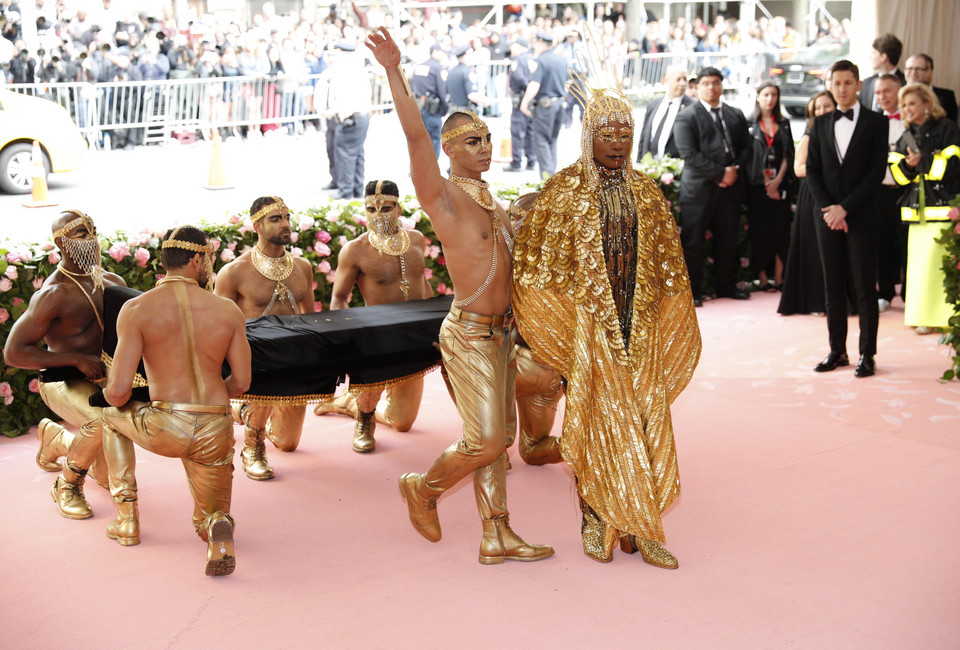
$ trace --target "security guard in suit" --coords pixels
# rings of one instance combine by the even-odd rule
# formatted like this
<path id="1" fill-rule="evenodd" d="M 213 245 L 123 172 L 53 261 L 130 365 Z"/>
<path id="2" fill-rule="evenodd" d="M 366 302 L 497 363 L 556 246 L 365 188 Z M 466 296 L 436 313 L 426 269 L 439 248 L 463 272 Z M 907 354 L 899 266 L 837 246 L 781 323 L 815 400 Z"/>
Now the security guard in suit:
<path id="1" fill-rule="evenodd" d="M 533 120 L 520 111 L 520 105 L 532 76 L 532 72 L 536 65 L 530 55 L 530 45 L 526 39 L 519 38 L 510 45 L 511 64 L 509 78 L 509 84 L 512 106 L 511 120 L 512 162 L 504 170 L 509 171 L 519 171 L 522 166 L 522 160 L 525 153 L 527 160 L 527 169 L 533 169 L 536 165 L 536 156 L 534 148 Z"/>
<path id="2" fill-rule="evenodd" d="M 537 159 L 539 166 L 541 177 L 550 177 L 555 173 L 557 164 L 557 139 L 562 126 L 564 115 L 563 99 L 568 78 L 568 61 L 553 50 L 553 36 L 545 32 L 538 32 L 534 48 L 537 54 L 537 66 L 521 102 L 520 112 L 533 118 L 534 138 Z M 535 112 L 530 111 L 531 105 L 535 106 Z"/>
<path id="3" fill-rule="evenodd" d="M 432 141 L 437 158 L 441 149 L 440 137 L 443 119 L 448 110 L 447 98 L 447 73 L 444 63 L 446 59 L 446 53 L 440 45 L 435 43 L 430 49 L 430 59 L 414 67 L 411 89 L 419 104 L 422 119 Z"/>

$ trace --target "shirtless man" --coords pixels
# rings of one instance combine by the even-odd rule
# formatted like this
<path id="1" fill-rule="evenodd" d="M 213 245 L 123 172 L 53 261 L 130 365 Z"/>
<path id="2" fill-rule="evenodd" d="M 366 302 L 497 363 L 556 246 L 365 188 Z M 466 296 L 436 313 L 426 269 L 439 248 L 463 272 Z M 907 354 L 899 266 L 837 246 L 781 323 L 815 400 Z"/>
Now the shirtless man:
<path id="1" fill-rule="evenodd" d="M 354 286 L 358 284 L 366 306 L 432 298 L 433 291 L 424 274 L 425 242 L 420 232 L 403 228 L 399 222 L 400 208 L 397 184 L 389 180 L 369 181 L 365 188 L 365 207 L 368 231 L 344 245 L 339 254 L 331 301 L 331 310 L 348 308 Z M 408 431 L 417 417 L 423 390 L 423 378 L 418 378 L 387 388 L 385 407 L 377 409 L 382 390 L 366 391 L 356 395 L 349 391 L 331 402 L 321 403 L 314 409 L 317 415 L 334 412 L 352 415 L 356 421 L 353 450 L 360 453 L 373 452 L 375 448 L 374 432 L 377 420 L 401 432 Z"/>
<path id="2" fill-rule="evenodd" d="M 291 241 L 291 228 L 288 209 L 280 197 L 266 196 L 255 200 L 250 208 L 251 219 L 258 238 L 256 246 L 222 268 L 216 278 L 215 293 L 236 302 L 247 319 L 270 315 L 288 315 L 314 312 L 313 269 L 306 259 L 292 256 L 285 248 Z M 265 438 L 269 438 L 279 450 L 291 452 L 297 448 L 301 435 L 306 405 L 275 405 L 245 403 L 234 407 L 235 420 L 244 425 L 244 443 L 241 456 L 244 470 L 248 478 L 267 481 L 275 476 L 273 468 L 268 464 L 265 451 Z"/>
<path id="3" fill-rule="evenodd" d="M 480 175 L 490 167 L 492 145 L 488 127 L 472 113 L 452 113 L 443 126 L 440 142 L 452 165 L 449 179 L 443 178 L 417 105 L 400 67 L 401 51 L 385 28 L 371 34 L 365 43 L 386 71 L 396 111 L 408 143 L 412 179 L 419 202 L 430 218 L 443 245 L 449 271 L 456 290 L 454 303 L 439 333 L 441 351 L 463 423 L 463 436 L 443 452 L 426 474 L 408 473 L 400 478 L 400 491 L 406 500 L 411 523 L 429 541 L 439 541 L 442 535 L 435 505 L 440 494 L 473 473 L 476 498 L 484 529 L 478 558 L 482 564 L 500 564 L 506 559 L 533 561 L 552 556 L 552 547 L 528 544 L 510 529 L 506 501 L 506 449 L 514 433 L 508 424 L 508 414 L 513 412 L 515 363 L 511 338 L 510 297 L 512 232 L 504 209 L 495 202 Z"/>
<path id="4" fill-rule="evenodd" d="M 117 320 L 118 341 L 113 366 L 104 394 L 112 408 L 104 408 L 104 449 L 108 465 L 111 494 L 118 505 L 118 517 L 107 527 L 107 536 L 126 546 L 140 543 L 133 443 L 164 456 L 181 458 L 195 503 L 193 522 L 200 537 L 208 542 L 206 575 L 229 575 L 236 567 L 233 545 L 233 519 L 229 516 L 232 488 L 234 435 L 229 399 L 248 390 L 251 374 L 251 355 L 242 312 L 235 304 L 200 288 L 200 283 L 211 286 L 213 251 L 202 231 L 185 225 L 167 233 L 162 244 L 161 263 L 169 274 L 153 289 L 124 303 Z M 130 402 L 133 378 L 142 357 L 149 385 L 151 403 Z M 222 373 L 224 359 L 230 364 L 231 375 L 224 379 Z"/>
<path id="5" fill-rule="evenodd" d="M 105 286 L 125 286 L 123 278 L 101 270 L 101 249 L 93 221 L 80 211 L 68 210 L 61 213 L 52 223 L 54 241 L 62 255 L 59 265 L 31 300 L 28 308 L 12 327 L 4 349 L 4 361 L 12 367 L 40 370 L 73 365 L 86 377 L 64 381 L 45 381 L 42 372 L 39 392 L 45 404 L 79 432 L 76 436 L 57 423 L 45 418 L 38 425 L 39 448 L 36 464 L 48 471 L 61 471 L 59 456 L 66 456 L 66 462 L 52 489 L 52 495 L 61 515 L 70 519 L 85 519 L 94 515 L 81 489 L 86 473 L 102 451 L 101 408 L 89 406 L 88 398 L 101 390 L 97 384 L 105 378 L 105 368 L 101 360 L 103 329 L 103 291 Z M 105 464 L 97 463 L 99 469 L 105 473 Z M 47 348 L 37 346 L 42 340 Z"/>

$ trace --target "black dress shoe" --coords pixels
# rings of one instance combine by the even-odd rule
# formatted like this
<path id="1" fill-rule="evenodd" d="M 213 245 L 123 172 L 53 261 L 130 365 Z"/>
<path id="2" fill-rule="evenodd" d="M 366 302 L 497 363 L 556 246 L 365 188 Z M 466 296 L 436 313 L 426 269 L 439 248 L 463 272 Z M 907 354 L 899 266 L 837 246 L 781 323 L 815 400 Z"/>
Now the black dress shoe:
<path id="1" fill-rule="evenodd" d="M 332 190 L 339 189 L 337 184 L 333 183 L 329 183 L 321 188 L 323 190 Z"/>
<path id="2" fill-rule="evenodd" d="M 868 377 L 875 374 L 875 362 L 873 356 L 861 356 L 861 357 L 855 370 L 855 376 L 859 378 Z"/>
<path id="3" fill-rule="evenodd" d="M 703 305 L 703 300 L 701 296 L 694 296 L 693 300 L 695 307 L 702 307 Z"/>
<path id="4" fill-rule="evenodd" d="M 730 291 L 718 292 L 717 297 L 720 298 L 728 298 L 738 300 L 746 300 L 750 299 L 750 295 L 747 291 L 739 289 L 734 289 Z"/>
<path id="5" fill-rule="evenodd" d="M 509 172 L 518 172 L 522 169 L 521 168 L 520 166 L 511 165 L 505 166 L 504 171 Z"/>
<path id="6" fill-rule="evenodd" d="M 830 352 L 827 357 L 814 368 L 815 372 L 825 372 L 832 371 L 841 366 L 849 366 L 848 355 L 834 352 Z"/>

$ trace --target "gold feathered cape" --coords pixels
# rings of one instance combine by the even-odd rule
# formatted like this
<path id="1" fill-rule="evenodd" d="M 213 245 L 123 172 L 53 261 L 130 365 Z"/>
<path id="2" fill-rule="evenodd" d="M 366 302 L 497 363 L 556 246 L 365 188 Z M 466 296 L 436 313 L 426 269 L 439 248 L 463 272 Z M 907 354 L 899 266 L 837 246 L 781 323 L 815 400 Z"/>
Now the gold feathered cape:
<path id="1" fill-rule="evenodd" d="M 587 185 L 581 161 L 550 178 L 518 233 L 514 257 L 514 306 L 520 331 L 538 358 L 568 379 L 560 452 L 577 477 L 579 494 L 604 522 L 621 531 L 665 542 L 660 514 L 679 495 L 680 487 L 669 406 L 690 380 L 700 356 L 701 340 L 676 224 L 658 186 L 647 176 L 634 172 L 630 181 L 637 208 L 638 228 L 636 282 L 629 350 L 625 350 L 605 263 L 596 186 Z"/>

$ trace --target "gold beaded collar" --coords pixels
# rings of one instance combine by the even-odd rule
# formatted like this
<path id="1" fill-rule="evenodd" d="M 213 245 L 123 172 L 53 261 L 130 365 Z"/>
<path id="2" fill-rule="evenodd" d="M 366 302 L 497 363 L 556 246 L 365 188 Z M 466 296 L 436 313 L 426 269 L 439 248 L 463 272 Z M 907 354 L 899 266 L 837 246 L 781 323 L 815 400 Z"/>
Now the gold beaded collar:
<path id="1" fill-rule="evenodd" d="M 483 141 L 489 133 L 489 129 L 486 123 L 479 118 L 476 114 L 470 111 L 459 111 L 469 116 L 473 120 L 441 134 L 441 142 L 445 144 L 462 135 L 474 130 Z"/>
<path id="2" fill-rule="evenodd" d="M 255 223 L 266 216 L 272 216 L 276 210 L 278 214 L 285 216 L 289 216 L 289 209 L 281 198 L 274 196 L 268 197 L 275 201 L 263 207 L 251 216 L 251 221 Z"/>
<path id="3" fill-rule="evenodd" d="M 496 205 L 491 193 L 488 188 L 489 184 L 485 181 L 473 179 L 450 174 L 449 180 L 455 184 L 476 202 L 478 205 L 486 210 L 495 211 Z"/>

